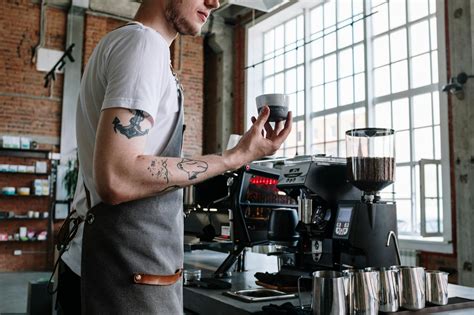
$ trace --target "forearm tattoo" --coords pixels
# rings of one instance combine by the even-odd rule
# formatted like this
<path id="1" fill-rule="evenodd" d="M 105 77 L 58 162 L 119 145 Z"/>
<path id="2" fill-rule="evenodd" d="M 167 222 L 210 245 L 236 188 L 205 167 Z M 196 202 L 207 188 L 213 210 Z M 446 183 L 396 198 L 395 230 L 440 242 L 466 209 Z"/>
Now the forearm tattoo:
<path id="1" fill-rule="evenodd" d="M 148 169 L 152 176 L 158 178 L 162 178 L 167 181 L 165 182 L 169 184 L 169 173 L 167 163 L 167 159 L 163 159 L 165 160 L 152 160 L 150 165 Z"/>
<path id="2" fill-rule="evenodd" d="M 183 158 L 182 161 L 177 164 L 178 169 L 182 170 L 188 174 L 188 179 L 191 180 L 197 178 L 198 174 L 206 172 L 208 168 L 208 164 L 206 162 L 197 160 L 193 160 L 185 158 Z"/>
<path id="3" fill-rule="evenodd" d="M 149 129 L 143 130 L 142 129 L 140 124 L 144 121 L 146 117 L 144 112 L 140 110 L 131 110 L 129 111 L 135 115 L 129 119 L 129 123 L 131 123 L 127 126 L 122 125 L 121 120 L 116 116 L 113 121 L 114 129 L 115 133 L 117 133 L 117 130 L 124 135 L 129 139 L 134 137 L 141 136 L 148 134 Z"/>

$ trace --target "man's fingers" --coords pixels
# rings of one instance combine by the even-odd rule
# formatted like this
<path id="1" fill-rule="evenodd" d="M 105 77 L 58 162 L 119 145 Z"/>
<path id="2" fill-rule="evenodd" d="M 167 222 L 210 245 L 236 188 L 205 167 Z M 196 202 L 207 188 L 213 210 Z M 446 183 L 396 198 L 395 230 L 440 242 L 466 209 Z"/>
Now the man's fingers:
<path id="1" fill-rule="evenodd" d="M 257 126 L 259 129 L 263 129 L 265 124 L 266 123 L 268 119 L 270 114 L 270 110 L 268 106 L 264 106 L 261 111 L 256 121 Z"/>
<path id="2" fill-rule="evenodd" d="M 284 140 L 285 140 L 290 133 L 292 128 L 292 113 L 291 110 L 288 114 L 284 127 L 275 139 L 274 141 L 281 141 L 282 144 Z"/>
<path id="3" fill-rule="evenodd" d="M 275 133 L 277 136 L 280 133 L 284 126 L 283 121 L 279 121 L 275 123 L 275 129 L 274 127 Z"/>
<path id="4" fill-rule="evenodd" d="M 273 135 L 274 131 L 269 122 L 266 122 L 264 126 L 265 129 L 267 134 L 267 137 L 271 137 Z"/>

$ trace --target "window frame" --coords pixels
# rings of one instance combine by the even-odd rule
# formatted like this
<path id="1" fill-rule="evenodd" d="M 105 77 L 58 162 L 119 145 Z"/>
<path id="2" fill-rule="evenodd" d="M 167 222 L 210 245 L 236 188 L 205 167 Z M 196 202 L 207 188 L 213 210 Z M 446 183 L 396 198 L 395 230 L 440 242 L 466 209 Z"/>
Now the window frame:
<path id="1" fill-rule="evenodd" d="M 305 124 L 304 142 L 305 154 L 311 151 L 312 142 L 311 137 L 311 120 L 315 117 L 323 117 L 328 114 L 343 112 L 347 110 L 365 107 L 366 126 L 374 126 L 375 104 L 407 97 L 411 109 L 412 96 L 435 91 L 439 91 L 441 156 L 442 174 L 443 208 L 443 231 L 442 236 L 429 237 L 401 235 L 399 237 L 402 248 L 433 251 L 444 253 L 452 253 L 451 187 L 449 150 L 448 108 L 447 95 L 441 92 L 441 82 L 445 81 L 447 77 L 446 46 L 445 31 L 445 9 L 443 0 L 433 0 L 436 4 L 436 13 L 438 65 L 438 83 L 428 85 L 413 89 L 408 82 L 407 90 L 382 96 L 375 97 L 373 88 L 374 68 L 372 63 L 373 39 L 371 27 L 369 19 L 364 19 L 364 37 L 363 41 L 365 53 L 365 100 L 316 112 L 312 111 L 310 70 L 311 66 L 311 45 L 304 45 L 304 85 L 305 113 L 303 117 L 298 117 L 297 121 L 304 120 Z M 262 16 L 245 26 L 246 32 L 245 64 L 250 66 L 261 61 L 261 56 L 259 52 L 263 51 L 263 34 L 269 30 L 303 13 L 305 30 L 305 42 L 310 38 L 310 10 L 326 2 L 322 0 L 316 1 L 299 1 L 287 3 L 276 10 Z M 245 88 L 244 125 L 247 130 L 251 124 L 250 117 L 257 114 L 254 97 L 263 93 L 263 67 L 256 66 L 247 69 L 245 75 L 246 81 Z M 416 23 L 426 18 L 426 17 L 409 22 L 406 18 L 406 23 L 395 28 L 379 34 L 375 37 L 382 36 L 400 28 L 407 27 L 407 45 L 409 45 L 409 25 Z M 367 8 L 371 8 L 371 0 L 365 0 L 364 5 L 364 14 L 368 14 Z M 421 187 L 415 187 L 415 175 L 412 175 L 412 193 Z M 415 129 L 410 126 L 412 142 Z M 408 64 L 413 56 L 407 55 L 406 59 Z M 337 56 L 341 49 L 337 49 L 333 52 Z M 407 165 L 411 165 L 416 162 L 411 160 Z M 343 48 L 354 47 L 354 43 Z M 408 70 L 409 78 L 411 75 L 410 70 Z M 408 7 L 405 12 L 408 16 Z M 250 51 L 248 47 L 254 48 Z"/>

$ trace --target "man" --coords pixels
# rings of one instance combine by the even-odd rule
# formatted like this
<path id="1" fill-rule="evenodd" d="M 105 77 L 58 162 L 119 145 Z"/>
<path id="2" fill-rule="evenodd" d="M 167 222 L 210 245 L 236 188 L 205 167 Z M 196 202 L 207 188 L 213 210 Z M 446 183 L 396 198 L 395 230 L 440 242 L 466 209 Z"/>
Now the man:
<path id="1" fill-rule="evenodd" d="M 197 35 L 213 9 L 219 6 L 219 0 L 144 0 L 138 11 L 134 22 L 113 31 L 104 37 L 95 49 L 86 67 L 82 82 L 77 112 L 77 134 L 80 169 L 79 181 L 73 204 L 85 220 L 62 259 L 65 263 L 60 274 L 58 300 L 65 313 L 76 313 L 82 308 L 82 314 L 182 314 L 182 285 L 180 279 L 183 262 L 183 232 L 182 187 L 194 184 L 276 152 L 291 131 L 291 112 L 284 123 L 277 123 L 274 128 L 268 123 L 269 107 L 265 108 L 235 148 L 224 152 L 222 156 L 211 155 L 188 158 L 181 158 L 183 111 L 183 97 L 181 88 L 170 68 L 169 47 L 177 35 Z M 77 281 L 81 282 L 81 304 L 70 298 L 77 293 Z"/>

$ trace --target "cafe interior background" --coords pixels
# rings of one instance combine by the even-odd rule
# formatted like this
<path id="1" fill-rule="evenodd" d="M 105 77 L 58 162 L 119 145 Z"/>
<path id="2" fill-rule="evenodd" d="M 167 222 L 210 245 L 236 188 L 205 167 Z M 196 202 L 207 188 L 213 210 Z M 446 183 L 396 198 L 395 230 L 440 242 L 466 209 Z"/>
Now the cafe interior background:
<path id="1" fill-rule="evenodd" d="M 393 128 L 395 132 L 395 183 L 385 188 L 380 195 L 396 201 L 399 245 L 403 263 L 449 272 L 449 283 L 474 287 L 474 197 L 474 112 L 472 108 L 474 63 L 474 2 L 467 0 L 359 0 L 253 1 L 221 0 L 221 6 L 208 21 L 199 37 L 179 36 L 170 47 L 172 64 L 185 90 L 185 123 L 184 156 L 219 153 L 226 149 L 231 135 L 241 135 L 251 126 L 250 117 L 257 114 L 255 99 L 259 94 L 284 93 L 289 96 L 289 105 L 294 117 L 292 132 L 274 158 L 310 155 L 346 157 L 345 130 L 367 127 Z M 76 167 L 75 112 L 81 74 L 96 44 L 107 33 L 131 20 L 139 4 L 125 0 L 3 0 L 1 17 L 0 92 L 0 134 L 2 141 L 0 183 L 0 312 L 25 313 L 35 298 L 35 284 L 41 286 L 50 275 L 55 257 L 54 239 L 70 207 Z M 214 217 L 215 230 L 220 234 L 228 212 L 207 213 L 207 209 L 194 209 L 195 216 Z M 245 250 L 265 255 L 269 246 L 256 246 Z"/>

